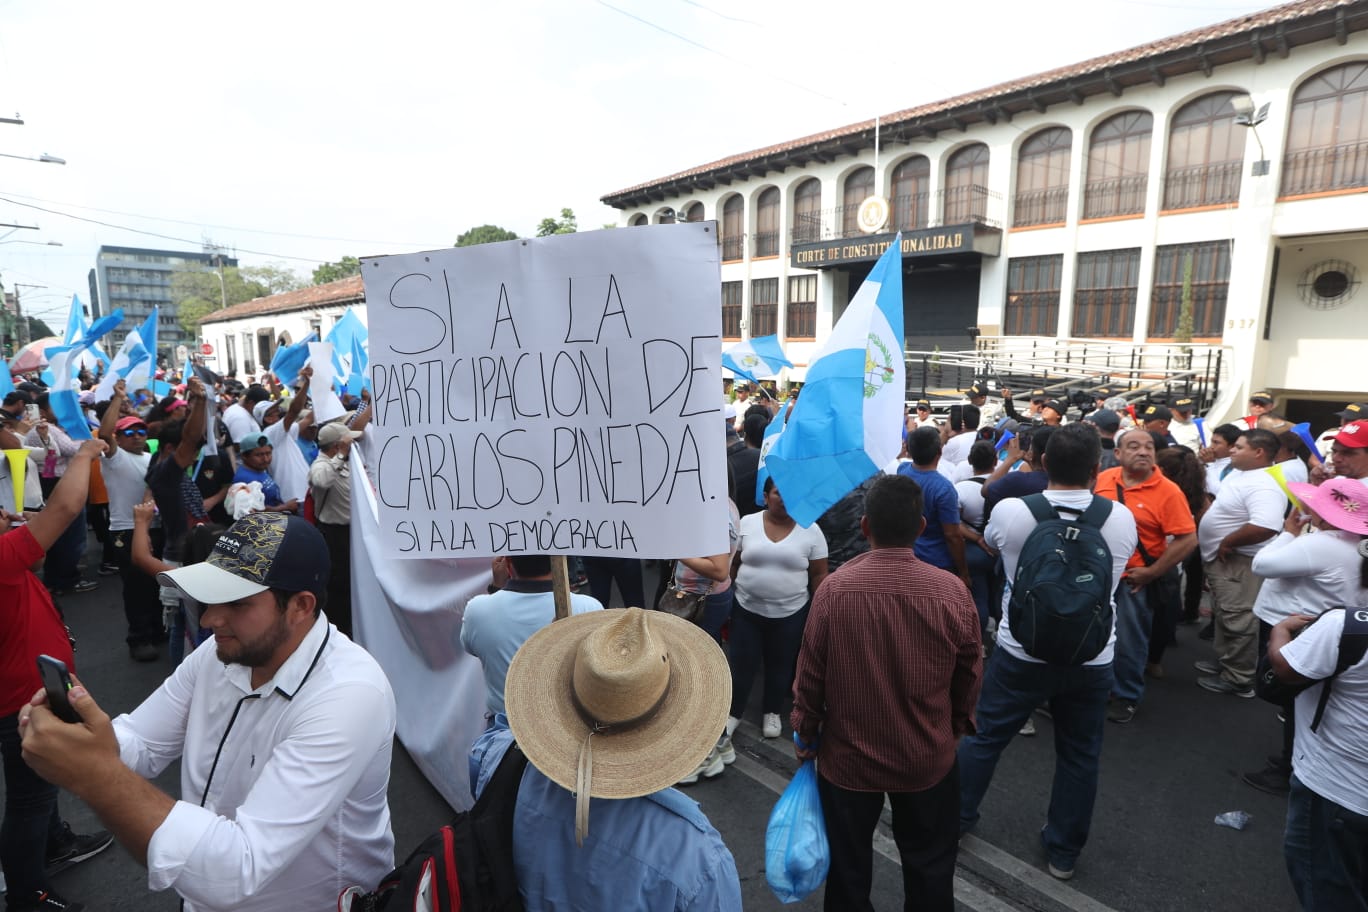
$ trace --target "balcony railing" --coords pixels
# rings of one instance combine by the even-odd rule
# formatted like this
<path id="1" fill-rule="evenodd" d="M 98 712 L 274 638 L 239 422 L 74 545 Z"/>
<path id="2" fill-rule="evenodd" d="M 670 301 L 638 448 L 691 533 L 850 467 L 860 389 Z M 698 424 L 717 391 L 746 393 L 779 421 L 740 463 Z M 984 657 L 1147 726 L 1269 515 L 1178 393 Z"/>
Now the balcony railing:
<path id="1" fill-rule="evenodd" d="M 759 232 L 752 235 L 754 257 L 768 257 L 779 256 L 779 231 L 768 231 L 766 232 Z"/>
<path id="2" fill-rule="evenodd" d="M 731 261 L 738 261 L 743 258 L 744 250 L 744 235 L 739 234 L 735 235 L 726 236 L 721 239 L 722 251 L 722 259 L 724 262 Z"/>
<path id="3" fill-rule="evenodd" d="M 1289 153 L 1284 157 L 1281 196 L 1291 196 L 1358 188 L 1368 186 L 1368 141 Z"/>
<path id="4" fill-rule="evenodd" d="M 1003 203 L 1001 194 L 980 186 L 974 186 L 940 191 L 935 211 L 930 211 L 928 194 L 917 194 L 894 198 L 889 221 L 880 232 L 886 233 L 969 223 L 983 224 L 996 228 L 1001 227 Z M 858 226 L 856 215 L 859 205 L 846 205 L 805 213 L 795 213 L 790 230 L 790 242 L 796 244 L 866 236 Z"/>
<path id="5" fill-rule="evenodd" d="M 1178 210 L 1238 202 L 1241 184 L 1242 160 L 1204 164 L 1186 168 L 1172 169 L 1164 176 L 1163 210 Z"/>
<path id="6" fill-rule="evenodd" d="M 1015 197 L 1013 223 L 1015 227 L 1021 227 L 1062 223 L 1066 220 L 1068 199 L 1068 186 L 1064 186 L 1035 190 L 1018 192 Z"/>
<path id="7" fill-rule="evenodd" d="M 1103 218 L 1143 213 L 1147 188 L 1147 175 L 1140 175 L 1106 180 L 1089 181 L 1085 187 L 1083 219 Z"/>

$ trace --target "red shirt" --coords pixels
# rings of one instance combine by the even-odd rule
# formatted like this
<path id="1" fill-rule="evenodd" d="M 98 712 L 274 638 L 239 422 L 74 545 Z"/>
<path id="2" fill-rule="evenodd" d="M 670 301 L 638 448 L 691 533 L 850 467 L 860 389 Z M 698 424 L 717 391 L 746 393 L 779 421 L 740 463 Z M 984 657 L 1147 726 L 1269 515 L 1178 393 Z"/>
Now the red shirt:
<path id="1" fill-rule="evenodd" d="M 791 725 L 809 743 L 820 731 L 819 768 L 823 777 L 841 788 L 858 791 L 916 792 L 941 782 L 955 761 L 956 735 L 973 732 L 973 714 L 980 687 L 982 655 L 978 614 L 968 590 L 956 576 L 916 559 L 911 548 L 881 548 L 853 558 L 824 580 L 813 599 L 797 664 Z"/>
<path id="2" fill-rule="evenodd" d="M 65 626 L 47 590 L 29 568 L 43 557 L 44 551 L 25 525 L 0 535 L 0 716 L 14 715 L 28 702 L 42 685 L 35 658 L 43 653 L 65 662 L 69 670 L 74 670 L 74 657 Z"/>

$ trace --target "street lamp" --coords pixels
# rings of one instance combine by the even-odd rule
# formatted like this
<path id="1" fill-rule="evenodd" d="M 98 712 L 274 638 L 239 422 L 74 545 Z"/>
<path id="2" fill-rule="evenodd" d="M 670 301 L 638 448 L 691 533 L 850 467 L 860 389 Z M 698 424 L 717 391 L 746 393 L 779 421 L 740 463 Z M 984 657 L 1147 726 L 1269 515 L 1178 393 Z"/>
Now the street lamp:
<path id="1" fill-rule="evenodd" d="M 44 153 L 39 156 L 28 156 L 5 153 L 0 153 L 0 157 L 4 157 L 63 165 L 67 164 L 66 159 Z"/>
<path id="2" fill-rule="evenodd" d="M 222 257 L 217 255 L 211 259 L 211 265 L 217 266 L 217 270 L 211 270 L 212 274 L 216 275 L 220 284 L 221 296 L 221 309 L 226 309 L 226 288 L 222 268 Z"/>
<path id="3" fill-rule="evenodd" d="M 1235 115 L 1235 123 L 1250 128 L 1258 144 L 1260 159 L 1252 164 L 1250 176 L 1264 176 L 1269 173 L 1270 164 L 1265 155 L 1261 140 L 1257 132 L 1257 126 L 1265 121 L 1269 113 L 1270 103 L 1266 102 L 1256 110 L 1252 97 L 1247 94 L 1233 96 L 1230 103 Z"/>

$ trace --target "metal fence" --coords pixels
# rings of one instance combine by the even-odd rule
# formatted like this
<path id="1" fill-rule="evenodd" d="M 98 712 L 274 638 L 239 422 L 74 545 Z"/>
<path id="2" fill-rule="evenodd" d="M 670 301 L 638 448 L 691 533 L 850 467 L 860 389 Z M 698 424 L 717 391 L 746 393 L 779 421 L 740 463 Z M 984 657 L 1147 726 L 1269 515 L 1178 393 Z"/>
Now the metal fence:
<path id="1" fill-rule="evenodd" d="M 1281 195 L 1291 196 L 1368 186 L 1368 142 L 1359 142 L 1290 153 L 1284 156 Z"/>

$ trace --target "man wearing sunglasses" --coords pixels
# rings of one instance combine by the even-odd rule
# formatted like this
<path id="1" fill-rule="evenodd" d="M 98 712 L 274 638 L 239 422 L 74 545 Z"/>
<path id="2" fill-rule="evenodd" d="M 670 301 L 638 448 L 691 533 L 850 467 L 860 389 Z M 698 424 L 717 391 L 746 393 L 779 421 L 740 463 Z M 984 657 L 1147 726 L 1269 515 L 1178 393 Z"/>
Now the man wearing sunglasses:
<path id="1" fill-rule="evenodd" d="M 103 414 L 98 436 L 108 446 L 100 467 L 109 497 L 110 523 L 110 551 L 121 578 L 124 610 L 128 626 L 127 641 L 132 659 L 142 662 L 156 661 L 162 640 L 162 608 L 155 579 L 136 568 L 132 563 L 133 507 L 146 498 L 145 478 L 151 458 L 147 445 L 148 428 L 144 421 L 129 410 L 124 380 L 115 383 L 114 395 Z M 154 553 L 160 556 L 162 549 L 162 532 L 159 521 L 154 519 L 151 535 Z"/>

